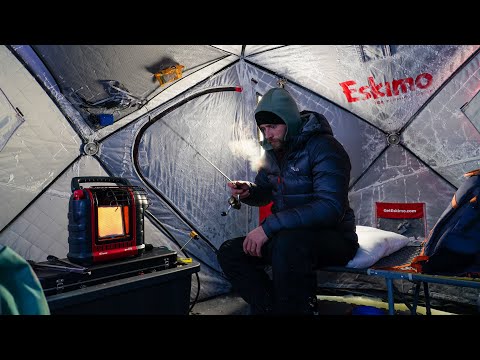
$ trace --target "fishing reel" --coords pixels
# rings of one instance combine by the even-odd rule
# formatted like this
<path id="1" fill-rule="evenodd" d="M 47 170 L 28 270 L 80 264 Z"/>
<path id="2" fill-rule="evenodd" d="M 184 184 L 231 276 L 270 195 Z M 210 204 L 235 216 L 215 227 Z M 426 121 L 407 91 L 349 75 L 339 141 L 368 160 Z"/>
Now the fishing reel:
<path id="1" fill-rule="evenodd" d="M 222 212 L 221 215 L 224 216 L 228 215 L 229 212 L 231 208 L 237 209 L 237 210 L 241 208 L 240 195 L 237 195 L 236 197 L 232 195 L 228 200 L 229 207 L 228 207 L 227 211 Z"/>

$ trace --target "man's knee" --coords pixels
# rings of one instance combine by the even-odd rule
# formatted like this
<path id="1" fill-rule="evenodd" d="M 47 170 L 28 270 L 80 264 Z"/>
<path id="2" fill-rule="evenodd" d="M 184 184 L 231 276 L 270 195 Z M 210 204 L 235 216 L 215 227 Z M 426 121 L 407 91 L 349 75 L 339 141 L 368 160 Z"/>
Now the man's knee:
<path id="1" fill-rule="evenodd" d="M 230 245 L 231 240 L 225 240 L 227 241 L 223 242 L 217 252 L 217 258 L 220 264 L 221 265 L 224 260 L 224 259 L 228 258 L 231 251 L 231 243 Z"/>
<path id="2" fill-rule="evenodd" d="M 241 247 L 241 244 L 243 244 L 243 239 L 239 238 L 235 238 L 233 239 L 227 240 L 223 243 L 222 243 L 220 247 L 217 251 L 217 259 L 222 267 L 222 263 L 228 262 L 239 257 L 242 253 L 239 250 L 239 245 L 242 252 L 244 247 Z"/>

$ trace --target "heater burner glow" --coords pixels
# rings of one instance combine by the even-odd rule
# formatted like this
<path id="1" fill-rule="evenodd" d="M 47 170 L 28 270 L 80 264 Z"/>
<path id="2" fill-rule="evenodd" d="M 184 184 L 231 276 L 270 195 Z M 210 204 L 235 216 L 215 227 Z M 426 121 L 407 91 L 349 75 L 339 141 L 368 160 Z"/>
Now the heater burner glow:
<path id="1" fill-rule="evenodd" d="M 131 188 L 123 187 L 96 187 L 94 186 L 90 188 L 93 201 L 96 204 L 97 216 L 96 220 L 97 224 L 98 236 L 97 240 L 100 242 L 118 240 L 126 241 L 131 239 L 129 235 L 131 233 L 129 225 L 133 223 L 129 219 L 133 214 L 134 211 L 130 209 L 134 201 L 130 193 Z"/>
<path id="2" fill-rule="evenodd" d="M 116 206 L 114 207 L 98 207 L 98 231 L 99 241 L 104 241 L 109 239 L 107 238 L 114 238 L 118 236 L 124 236 L 126 226 L 124 226 L 124 222 L 125 216 L 121 207 Z M 128 207 L 126 207 L 127 214 L 125 215 L 128 221 Z"/>

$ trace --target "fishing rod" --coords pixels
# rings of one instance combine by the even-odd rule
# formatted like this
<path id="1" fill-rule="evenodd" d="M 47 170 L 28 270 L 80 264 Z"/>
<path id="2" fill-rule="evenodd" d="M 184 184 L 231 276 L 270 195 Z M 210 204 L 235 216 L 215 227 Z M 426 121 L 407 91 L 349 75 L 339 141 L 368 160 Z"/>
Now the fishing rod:
<path id="1" fill-rule="evenodd" d="M 229 206 L 227 210 L 222 212 L 221 215 L 224 216 L 228 215 L 229 212 L 231 208 L 237 209 L 237 210 L 241 208 L 241 204 L 240 199 L 238 194 L 236 198 L 233 194 L 232 196 L 229 197 L 228 202 Z M 195 151 L 211 165 L 215 169 L 225 178 L 230 182 L 236 186 L 236 183 L 232 180 L 225 174 L 215 165 L 208 159 L 202 154 L 194 148 L 192 147 L 194 151 Z"/>
<path id="2" fill-rule="evenodd" d="M 177 132 L 168 124 L 164 123 L 165 127 L 166 126 L 173 132 L 189 146 L 199 155 L 206 161 L 216 170 L 228 181 L 236 186 L 237 186 L 236 182 L 231 179 L 214 164 L 187 141 L 182 135 Z M 224 216 L 228 215 L 231 208 L 237 209 L 237 210 L 241 208 L 240 195 L 234 196 L 233 195 L 228 198 L 228 202 L 229 206 L 227 210 L 222 212 L 221 215 Z"/>

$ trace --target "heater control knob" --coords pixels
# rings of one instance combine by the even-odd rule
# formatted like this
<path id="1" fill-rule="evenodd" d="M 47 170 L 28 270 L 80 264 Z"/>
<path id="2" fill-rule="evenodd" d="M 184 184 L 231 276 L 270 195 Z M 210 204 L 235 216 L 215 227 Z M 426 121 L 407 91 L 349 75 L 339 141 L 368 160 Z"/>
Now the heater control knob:
<path id="1" fill-rule="evenodd" d="M 91 142 L 89 142 L 84 145 L 84 150 L 85 154 L 89 155 L 93 155 L 92 156 L 98 153 L 99 149 L 99 145 L 97 142 L 93 141 Z"/>

